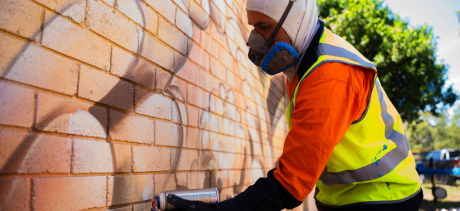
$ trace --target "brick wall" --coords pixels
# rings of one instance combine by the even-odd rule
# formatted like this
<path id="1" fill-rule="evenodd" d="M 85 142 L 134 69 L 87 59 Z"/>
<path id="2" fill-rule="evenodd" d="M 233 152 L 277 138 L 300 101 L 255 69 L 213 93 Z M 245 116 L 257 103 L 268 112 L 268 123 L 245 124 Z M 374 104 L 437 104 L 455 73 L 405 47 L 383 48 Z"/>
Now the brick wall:
<path id="1" fill-rule="evenodd" d="M 257 69 L 248 59 L 246 42 L 250 29 L 245 12 L 245 0 L 1 0 L 0 13 L 0 204 L 2 210 L 149 210 L 151 198 L 165 190 L 218 187 L 222 199 L 233 197 L 271 169 L 280 155 L 287 130 L 284 114 L 286 107 L 284 76 L 270 77 Z"/>

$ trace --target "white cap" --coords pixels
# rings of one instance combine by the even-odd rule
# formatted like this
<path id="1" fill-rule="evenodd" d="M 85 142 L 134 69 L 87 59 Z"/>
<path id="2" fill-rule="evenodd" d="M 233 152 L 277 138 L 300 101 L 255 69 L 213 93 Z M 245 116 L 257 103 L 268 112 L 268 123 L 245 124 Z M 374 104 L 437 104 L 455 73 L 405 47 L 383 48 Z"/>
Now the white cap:
<path id="1" fill-rule="evenodd" d="M 293 5 L 282 27 L 287 33 L 293 44 L 293 47 L 297 50 L 299 54 L 303 54 L 305 52 L 314 36 L 318 21 L 318 16 L 316 0 L 297 0 Z M 278 23 L 290 0 L 247 0 L 246 10 L 258 12 L 268 16 Z"/>

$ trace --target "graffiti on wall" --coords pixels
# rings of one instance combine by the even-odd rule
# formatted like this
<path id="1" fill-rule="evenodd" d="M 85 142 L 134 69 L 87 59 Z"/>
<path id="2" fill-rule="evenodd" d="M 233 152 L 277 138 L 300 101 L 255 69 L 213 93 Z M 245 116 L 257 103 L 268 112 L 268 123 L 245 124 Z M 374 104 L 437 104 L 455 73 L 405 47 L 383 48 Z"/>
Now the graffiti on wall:
<path id="1" fill-rule="evenodd" d="M 226 198 L 230 197 L 242 191 L 244 187 L 261 177 L 275 165 L 274 144 L 273 136 L 279 124 L 283 124 L 283 111 L 285 107 L 284 95 L 278 89 L 283 80 L 281 76 L 269 78 L 252 66 L 246 57 L 247 47 L 243 45 L 235 46 L 236 41 L 240 43 L 247 39 L 247 30 L 239 20 L 245 18 L 242 10 L 237 8 L 234 2 L 221 0 L 201 0 L 202 10 L 192 10 L 188 1 L 173 1 L 187 13 L 190 19 L 199 26 L 197 31 L 193 30 L 192 33 L 200 33 L 214 29 L 222 39 L 219 44 L 230 51 L 232 71 L 240 81 L 237 87 L 221 82 L 209 84 L 206 91 L 200 89 L 196 92 L 204 93 L 204 109 L 198 114 L 197 133 L 192 134 L 188 126 L 192 125 L 186 95 L 177 82 L 177 75 L 187 70 L 188 55 L 199 45 L 190 45 L 188 40 L 179 40 L 177 45 L 187 46 L 185 59 L 165 66 L 174 66 L 173 71 L 166 77 L 160 77 L 150 70 L 152 66 L 141 58 L 147 49 L 142 47 L 146 41 L 145 33 L 139 33 L 138 45 L 139 49 L 134 55 L 122 74 L 122 78 L 141 83 L 143 87 L 149 87 L 170 97 L 171 103 L 178 127 L 174 142 L 180 147 L 171 158 L 171 172 L 178 170 L 179 163 L 184 156 L 184 145 L 190 137 L 195 140 L 193 148 L 198 149 L 199 156 L 196 160 L 189 162 L 193 171 L 189 173 L 189 180 L 197 184 L 184 184 L 180 174 L 168 174 L 165 182 L 172 183 L 175 189 L 201 188 L 215 186 L 221 190 L 225 188 Z M 120 94 L 120 89 L 127 80 L 120 80 L 93 106 L 83 110 L 78 107 L 56 105 L 51 113 L 41 114 L 29 132 L 33 134 L 38 131 L 45 131 L 87 136 L 109 139 L 112 168 L 111 172 L 121 172 L 124 160 L 117 157 L 109 130 L 105 125 L 115 127 L 131 116 L 127 113 L 102 109 L 105 105 L 118 107 L 110 102 L 124 103 L 117 99 L 124 99 Z M 41 140 L 47 133 L 26 136 L 1 168 L 0 173 L 21 172 L 33 153 L 40 148 Z M 24 59 L 37 57 L 34 42 L 28 42 L 21 47 L 1 73 L 1 78 L 15 80 L 10 76 L 20 74 L 20 66 Z M 56 27 L 56 22 L 61 20 L 63 14 L 77 6 L 85 5 L 86 0 L 74 0 L 60 8 L 56 8 L 56 13 L 47 14 L 43 24 L 31 35 L 31 39 L 43 43 L 43 31 L 50 27 Z M 139 105 L 150 102 L 151 93 L 135 91 L 135 103 L 122 106 L 122 110 L 133 111 Z M 139 0 L 128 0 L 137 6 L 141 28 L 147 28 L 146 18 L 143 10 L 145 3 Z M 114 182 L 113 189 L 130 189 L 142 190 L 149 187 L 130 187 Z M 226 76 L 228 68 L 211 69 L 212 74 Z M 225 177 L 232 177 L 234 182 L 227 187 L 224 183 Z M 227 176 L 223 176 L 219 173 L 221 169 L 230 169 Z M 221 14 L 227 12 L 227 6 L 233 14 L 222 14 L 229 18 L 223 21 Z M 148 194 L 144 194 L 144 201 L 152 197 Z M 9 190 L 15 188 L 11 185 L 2 189 Z M 244 93 L 245 97 L 239 97 L 237 93 Z M 154 191 L 165 191 L 156 187 Z M 112 112 L 119 114 L 115 119 Z M 35 98 L 42 100 L 40 94 Z M 239 102 L 244 108 L 236 106 Z M 49 200 L 61 200 L 56 197 Z M 212 42 L 207 39 L 201 42 Z M 266 96 L 260 94 L 260 89 Z M 100 118 L 105 115 L 109 118 Z M 113 198 L 108 201 L 117 201 Z"/>

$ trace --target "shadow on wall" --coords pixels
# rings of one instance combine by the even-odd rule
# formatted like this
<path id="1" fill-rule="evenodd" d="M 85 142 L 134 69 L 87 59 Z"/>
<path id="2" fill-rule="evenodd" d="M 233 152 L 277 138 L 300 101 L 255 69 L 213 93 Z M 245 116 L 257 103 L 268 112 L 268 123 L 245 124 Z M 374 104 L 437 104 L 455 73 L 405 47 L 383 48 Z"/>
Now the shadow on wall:
<path id="1" fill-rule="evenodd" d="M 190 10 L 186 3 L 179 1 L 173 1 L 188 9 L 187 13 L 192 20 L 199 25 L 201 31 L 206 31 L 213 25 L 221 37 L 225 37 L 224 42 L 232 57 L 233 73 L 242 78 L 243 84 L 240 91 L 246 95 L 245 102 L 246 110 L 242 111 L 236 106 L 235 91 L 221 83 L 216 87 L 211 87 L 206 109 L 199 115 L 198 131 L 194 148 L 200 149 L 198 160 L 192 160 L 190 169 L 201 170 L 202 172 L 191 173 L 190 177 L 195 179 L 196 187 L 217 187 L 221 190 L 226 187 L 217 170 L 223 167 L 230 169 L 242 169 L 241 173 L 234 171 L 228 171 L 239 179 L 231 187 L 231 191 L 227 191 L 223 199 L 228 198 L 244 190 L 244 186 L 263 176 L 270 168 L 267 163 L 276 163 L 272 160 L 273 134 L 283 114 L 283 95 L 278 93 L 283 86 L 283 76 L 275 77 L 269 79 L 249 63 L 245 53 L 248 49 L 241 49 L 233 45 L 235 40 L 247 41 L 247 31 L 240 21 L 243 17 L 243 11 L 233 8 L 236 17 L 229 16 L 228 21 L 222 20 L 220 8 L 227 8 L 227 4 L 222 0 L 202 0 L 201 4 L 204 10 Z M 135 105 L 120 93 L 127 82 L 121 79 L 95 105 L 83 110 L 76 106 L 66 105 L 53 109 L 51 113 L 41 114 L 42 118 L 36 119 L 34 127 L 7 160 L 6 164 L 1 168 L 0 173 L 8 173 L 21 172 L 25 164 L 39 147 L 42 135 L 35 135 L 34 131 L 46 131 L 112 139 L 108 127 L 115 127 L 123 122 L 131 114 L 103 109 L 104 105 L 112 106 L 130 111 L 135 110 Z M 187 71 L 185 65 L 187 58 L 168 65 L 174 66 L 172 74 L 169 78 L 160 78 L 148 63 L 138 58 L 144 52 L 145 32 L 139 36 L 139 49 L 124 72 L 123 78 L 140 83 L 145 87 L 159 91 L 171 97 L 176 113 L 179 125 L 189 125 L 189 110 L 186 104 L 186 96 L 175 82 L 176 75 L 182 71 Z M 1 78 L 6 78 L 15 71 L 22 71 L 14 66 L 23 58 L 35 57 L 29 49 L 34 46 L 29 41 L 15 54 L 1 74 Z M 127 186 L 122 177 L 109 177 L 109 188 L 113 189 L 112 193 L 130 192 L 140 192 L 153 187 L 146 183 L 141 187 Z M 109 172 L 125 172 L 117 159 L 113 142 L 108 141 L 113 169 Z M 35 31 L 31 37 L 35 39 L 44 39 L 39 35 L 61 15 L 53 14 L 45 19 L 43 26 Z M 186 127 L 179 127 L 175 142 L 183 147 L 187 137 L 191 135 Z M 178 149 L 172 158 L 170 169 L 173 173 L 177 170 L 179 162 L 184 155 L 183 149 Z M 144 104 L 152 93 L 135 90 L 135 104 Z M 190 189 L 180 181 L 179 174 L 171 174 L 165 181 L 174 182 L 176 189 Z M 132 0 L 137 6 L 142 22 L 142 26 L 146 29 L 146 18 L 139 0 Z M 83 0 L 76 0 L 57 10 L 57 14 L 63 14 Z M 129 202 L 113 194 L 108 200 L 112 206 Z M 186 58 L 195 46 L 185 42 L 179 45 L 188 45 Z M 256 82 L 248 69 L 261 75 L 255 75 L 262 83 Z M 14 184 L 12 183 L 1 189 L 10 193 Z M 152 199 L 153 194 L 145 193 L 142 200 Z M 256 90 L 264 90 L 266 97 L 261 96 Z M 1 201 L 7 201 L 11 194 L 7 194 Z M 83 120 L 86 124 L 71 124 Z M 212 150 L 234 152 L 230 153 L 216 152 Z M 87 129 L 95 124 L 97 129 Z M 61 199 L 54 198 L 49 200 L 59 201 Z M 225 73 L 226 69 L 217 71 Z M 269 110 L 264 109 L 262 105 L 266 106 Z M 37 101 L 42 99 L 37 95 Z M 268 90 L 264 88 L 269 84 Z"/>

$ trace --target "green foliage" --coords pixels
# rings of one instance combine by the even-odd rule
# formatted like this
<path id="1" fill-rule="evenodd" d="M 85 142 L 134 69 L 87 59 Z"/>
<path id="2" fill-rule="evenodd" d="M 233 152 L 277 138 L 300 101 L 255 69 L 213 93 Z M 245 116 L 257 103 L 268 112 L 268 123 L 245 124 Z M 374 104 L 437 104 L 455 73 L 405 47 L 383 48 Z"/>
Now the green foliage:
<path id="1" fill-rule="evenodd" d="M 320 17 L 331 30 L 348 41 L 365 56 L 376 64 L 380 80 L 388 96 L 392 101 L 404 120 L 409 121 L 416 120 L 419 116 L 419 112 L 428 110 L 435 114 L 439 113 L 436 104 L 451 105 L 456 101 L 457 97 L 451 86 L 445 87 L 447 69 L 446 65 L 435 61 L 436 40 L 433 35 L 431 27 L 426 25 L 414 27 L 391 12 L 389 8 L 383 6 L 381 0 L 317 0 Z"/>
<path id="2" fill-rule="evenodd" d="M 458 17 L 460 23 L 460 10 L 455 13 L 457 13 L 457 17 Z"/>
<path id="3" fill-rule="evenodd" d="M 445 114 L 441 114 L 437 116 L 432 115 L 428 112 L 421 113 L 421 119 L 405 125 L 406 126 L 405 131 L 412 149 L 427 150 L 433 150 L 449 148 L 453 148 L 458 149 L 460 146 L 460 106 L 455 112 L 452 119 L 447 118 Z"/>
<path id="4" fill-rule="evenodd" d="M 457 16 L 460 23 L 460 10 L 456 12 L 457 14 Z M 460 33 L 459 34 L 460 36 Z"/>

